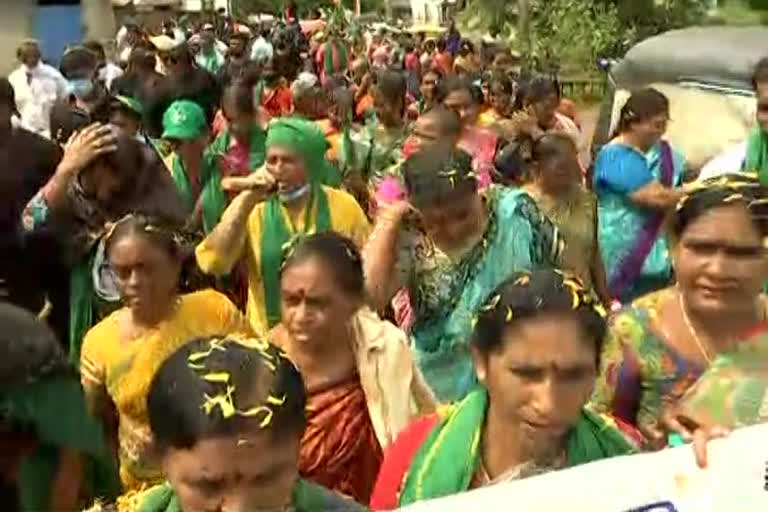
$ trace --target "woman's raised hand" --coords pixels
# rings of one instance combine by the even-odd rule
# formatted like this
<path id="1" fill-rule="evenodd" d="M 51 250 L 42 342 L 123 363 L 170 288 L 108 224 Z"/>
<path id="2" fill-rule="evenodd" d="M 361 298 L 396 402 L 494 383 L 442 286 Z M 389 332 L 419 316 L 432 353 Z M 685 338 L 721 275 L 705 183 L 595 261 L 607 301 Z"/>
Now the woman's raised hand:
<path id="1" fill-rule="evenodd" d="M 277 183 L 274 177 L 262 167 L 247 176 L 241 177 L 230 177 L 222 178 L 221 183 L 222 189 L 228 192 L 235 192 L 252 191 L 261 193 L 265 196 L 274 191 L 277 187 Z"/>
<path id="2" fill-rule="evenodd" d="M 64 154 L 58 168 L 58 172 L 74 174 L 80 171 L 89 165 L 100 156 L 117 150 L 117 137 L 112 127 L 98 123 L 94 123 L 71 135 L 64 147 Z"/>

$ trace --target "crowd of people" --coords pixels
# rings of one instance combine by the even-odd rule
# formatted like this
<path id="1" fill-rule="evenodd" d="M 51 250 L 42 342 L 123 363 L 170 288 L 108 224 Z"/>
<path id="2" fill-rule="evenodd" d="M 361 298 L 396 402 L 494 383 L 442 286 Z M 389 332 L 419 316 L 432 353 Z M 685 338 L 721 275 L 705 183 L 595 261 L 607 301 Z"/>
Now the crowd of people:
<path id="1" fill-rule="evenodd" d="M 766 342 L 768 201 L 768 59 L 756 66 L 757 126 L 748 140 L 742 172 L 699 179 L 664 135 L 670 112 L 668 98 L 651 88 L 634 91 L 623 107 L 611 142 L 591 149 L 572 103 L 563 97 L 556 78 L 521 69 L 520 56 L 508 48 L 463 39 L 454 25 L 438 37 L 362 26 L 337 7 L 309 32 L 290 6 L 279 21 L 166 24 L 159 32 L 130 22 L 117 33 L 114 62 L 97 41 L 73 45 L 61 56 L 58 69 L 42 62 L 39 43 L 25 40 L 18 48 L 19 67 L 0 83 L 0 340 L 0 501 L 12 510 L 194 512 L 393 510 L 400 506 L 612 457 L 662 449 L 693 441 L 693 458 L 706 467 L 706 442 L 736 427 L 765 421 L 764 381 L 749 376 L 727 388 L 711 384 L 721 374 L 709 371 Z"/>

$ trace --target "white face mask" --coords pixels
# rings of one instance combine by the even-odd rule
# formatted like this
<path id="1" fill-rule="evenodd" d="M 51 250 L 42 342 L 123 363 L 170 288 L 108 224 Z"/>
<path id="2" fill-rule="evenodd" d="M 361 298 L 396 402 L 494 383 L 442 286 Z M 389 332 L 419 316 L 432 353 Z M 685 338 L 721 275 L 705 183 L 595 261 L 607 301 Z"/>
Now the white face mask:
<path id="1" fill-rule="evenodd" d="M 288 191 L 282 192 L 279 195 L 281 202 L 286 203 L 290 203 L 298 200 L 306 196 L 310 191 L 310 186 L 308 183 L 306 184 Z"/>

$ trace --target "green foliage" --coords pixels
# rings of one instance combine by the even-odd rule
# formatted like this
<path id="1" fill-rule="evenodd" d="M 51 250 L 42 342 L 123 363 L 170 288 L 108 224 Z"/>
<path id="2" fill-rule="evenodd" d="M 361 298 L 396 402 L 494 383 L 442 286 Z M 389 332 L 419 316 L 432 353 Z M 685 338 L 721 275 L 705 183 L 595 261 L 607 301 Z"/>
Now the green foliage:
<path id="1" fill-rule="evenodd" d="M 617 8 L 613 5 L 579 0 L 539 0 L 531 2 L 531 41 L 530 56 L 536 68 L 551 71 L 561 70 L 572 73 L 582 73 L 595 68 L 595 63 L 599 57 L 613 54 L 622 50 L 634 39 L 632 31 L 626 31 L 620 21 Z"/>
<path id="2" fill-rule="evenodd" d="M 270 13 L 274 15 L 278 15 L 282 13 L 288 0 L 232 0 L 234 15 L 239 18 L 244 18 L 251 14 L 266 13 Z M 329 0 L 298 0 L 296 3 L 298 7 L 300 16 L 306 16 L 318 9 L 328 9 L 334 4 Z M 380 2 L 376 0 L 361 0 L 361 8 L 363 12 L 374 10 L 378 7 Z M 352 10 L 355 6 L 355 0 L 342 0 L 344 7 Z"/>
<path id="3" fill-rule="evenodd" d="M 587 73 L 595 69 L 596 58 L 620 56 L 637 41 L 668 30 L 701 23 L 706 19 L 707 10 L 711 5 L 710 0 L 530 0 L 530 49 L 527 53 L 532 65 L 540 69 L 557 69 L 572 73 Z M 518 22 L 518 2 L 514 0 L 470 0 L 462 18 L 465 24 L 472 32 L 498 34 L 504 37 L 515 36 Z"/>

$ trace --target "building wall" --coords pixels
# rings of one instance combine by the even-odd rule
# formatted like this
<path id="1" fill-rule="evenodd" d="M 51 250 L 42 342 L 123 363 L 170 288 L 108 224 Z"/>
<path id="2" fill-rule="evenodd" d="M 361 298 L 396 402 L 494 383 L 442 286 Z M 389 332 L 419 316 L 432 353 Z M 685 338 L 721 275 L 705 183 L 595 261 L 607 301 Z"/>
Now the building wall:
<path id="1" fill-rule="evenodd" d="M 6 76 L 16 65 L 15 53 L 20 41 L 28 37 L 40 37 L 35 34 L 37 5 L 35 0 L 0 0 L 2 7 L 0 14 L 0 74 Z M 83 14 L 83 33 L 85 38 L 105 41 L 114 37 L 116 30 L 111 0 L 80 0 Z"/>
<path id="2" fill-rule="evenodd" d="M 2 0 L 3 8 L 0 17 L 0 75 L 5 76 L 16 66 L 16 50 L 21 40 L 32 35 L 34 30 L 33 25 L 35 5 L 28 0 Z"/>
<path id="3" fill-rule="evenodd" d="M 411 10 L 414 23 L 419 24 L 439 25 L 442 21 L 442 0 L 410 0 Z"/>

